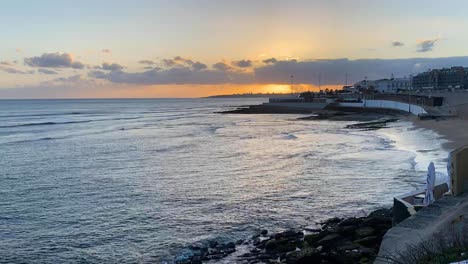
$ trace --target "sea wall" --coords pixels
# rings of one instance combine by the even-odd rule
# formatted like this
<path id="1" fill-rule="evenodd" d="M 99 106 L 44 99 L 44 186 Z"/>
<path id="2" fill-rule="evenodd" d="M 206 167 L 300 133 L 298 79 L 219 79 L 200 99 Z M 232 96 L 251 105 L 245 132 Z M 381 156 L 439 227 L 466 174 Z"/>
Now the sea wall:
<path id="1" fill-rule="evenodd" d="M 278 107 L 287 108 L 306 109 L 321 109 L 325 108 L 328 104 L 329 103 L 289 103 L 285 102 L 283 103 L 278 102 L 274 102 L 272 103 L 266 103 L 262 104 L 265 106 Z"/>
<path id="2" fill-rule="evenodd" d="M 410 112 L 415 115 L 418 115 L 427 113 L 423 107 L 417 105 L 399 102 L 395 101 L 383 100 L 369 100 L 365 99 L 360 102 L 345 102 L 339 103 L 339 107 L 345 107 L 366 108 L 389 109 L 402 111 L 406 112 Z"/>
<path id="3" fill-rule="evenodd" d="M 468 119 L 468 92 L 462 91 L 456 91 L 452 92 L 432 92 L 431 95 L 434 96 L 439 96 L 444 97 L 443 101 L 443 105 L 441 108 L 446 110 L 464 119 Z"/>
<path id="4" fill-rule="evenodd" d="M 416 248 L 422 243 L 435 242 L 443 238 L 447 240 L 457 234 L 464 234 L 468 225 L 468 219 L 466 216 L 468 213 L 468 200 L 466 194 L 461 196 L 447 196 L 422 209 L 396 226 L 387 231 L 384 237 L 375 263 L 379 264 L 390 263 L 394 263 L 388 261 L 389 259 L 403 257 L 408 253 L 407 251 Z"/>

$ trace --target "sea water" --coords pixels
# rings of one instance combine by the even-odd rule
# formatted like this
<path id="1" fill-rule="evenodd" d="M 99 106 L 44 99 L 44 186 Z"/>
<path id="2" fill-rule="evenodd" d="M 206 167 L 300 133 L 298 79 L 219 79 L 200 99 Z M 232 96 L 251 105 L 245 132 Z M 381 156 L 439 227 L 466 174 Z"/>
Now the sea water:
<path id="1" fill-rule="evenodd" d="M 255 115 L 215 113 L 242 105 L 262 103 L 266 99 L 138 99 L 116 100 L 0 100 L 0 262 L 50 263 L 158 263 L 171 260 L 188 245 L 195 242 L 212 239 L 231 241 L 248 237 L 260 229 L 279 231 L 287 228 L 305 226 L 335 216 L 363 215 L 377 208 L 391 206 L 393 196 L 424 186 L 427 165 L 433 160 L 438 171 L 445 173 L 447 151 L 442 148 L 443 139 L 434 132 L 415 128 L 410 122 L 402 121 L 389 124 L 388 128 L 370 131 L 344 128 L 353 122 L 296 120 L 303 115 L 259 114 Z"/>

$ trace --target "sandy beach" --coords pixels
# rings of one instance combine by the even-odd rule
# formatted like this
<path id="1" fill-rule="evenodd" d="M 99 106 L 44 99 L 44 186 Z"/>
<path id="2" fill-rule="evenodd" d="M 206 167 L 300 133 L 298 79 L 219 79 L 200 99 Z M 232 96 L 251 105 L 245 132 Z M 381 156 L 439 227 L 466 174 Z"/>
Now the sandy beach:
<path id="1" fill-rule="evenodd" d="M 458 148 L 464 145 L 468 144 L 468 121 L 465 119 L 457 117 L 438 120 L 420 120 L 416 117 L 412 116 L 411 117 L 407 117 L 409 121 L 411 121 L 418 127 L 432 130 L 438 133 L 449 141 L 442 146 L 448 150 L 453 150 Z"/>

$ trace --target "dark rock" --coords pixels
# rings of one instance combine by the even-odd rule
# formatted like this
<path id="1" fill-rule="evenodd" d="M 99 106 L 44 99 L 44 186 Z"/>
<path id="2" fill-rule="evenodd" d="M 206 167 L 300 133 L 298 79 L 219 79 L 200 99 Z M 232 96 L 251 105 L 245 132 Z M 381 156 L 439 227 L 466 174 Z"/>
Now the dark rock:
<path id="1" fill-rule="evenodd" d="M 370 256 L 374 256 L 378 253 L 377 250 L 372 249 L 370 248 L 364 247 L 360 247 L 359 250 L 360 253 L 364 255 Z"/>
<path id="2" fill-rule="evenodd" d="M 356 236 L 360 238 L 365 237 L 367 237 L 373 235 L 375 233 L 375 229 L 369 226 L 365 226 L 357 229 L 355 231 Z"/>
<path id="3" fill-rule="evenodd" d="M 279 252 L 277 253 L 294 251 L 297 247 L 297 243 L 286 238 L 282 238 L 278 239 L 273 239 L 266 242 L 265 246 L 265 250 L 268 252 Z"/>
<path id="4" fill-rule="evenodd" d="M 227 249 L 231 248 L 229 249 L 235 248 L 235 243 L 231 242 L 224 244 L 221 245 L 221 249 Z"/>
<path id="5" fill-rule="evenodd" d="M 276 259 L 276 256 L 271 254 L 265 253 L 260 255 L 257 257 L 261 260 L 265 260 Z"/>
<path id="6" fill-rule="evenodd" d="M 339 241 L 343 239 L 343 237 L 338 234 L 331 234 L 326 236 L 317 242 L 316 242 L 314 246 L 323 246 L 325 249 L 335 247 L 337 246 Z"/>
<path id="7" fill-rule="evenodd" d="M 371 216 L 365 218 L 361 225 L 364 226 L 372 226 L 372 227 L 380 225 L 387 225 L 391 227 L 392 222 L 392 218 L 387 217 L 383 216 Z"/>
<path id="8" fill-rule="evenodd" d="M 332 218 L 320 223 L 322 225 L 322 229 L 326 229 L 330 227 L 334 226 L 340 223 L 343 219 L 342 218 L 334 217 L 336 218 Z"/>
<path id="9" fill-rule="evenodd" d="M 337 230 L 337 233 L 343 236 L 351 236 L 355 233 L 353 232 L 359 227 L 357 226 L 349 225 L 351 226 L 344 226 L 339 228 L 341 229 Z"/>
<path id="10" fill-rule="evenodd" d="M 208 259 L 211 260 L 218 260 L 223 258 L 224 257 L 226 256 L 223 254 L 215 254 L 213 255 L 208 256 Z"/>
<path id="11" fill-rule="evenodd" d="M 393 208 L 385 209 L 385 208 L 383 209 L 379 209 L 370 213 L 369 216 L 369 217 L 380 216 L 390 218 L 394 217 L 393 216 Z"/>
<path id="12" fill-rule="evenodd" d="M 320 233 L 307 235 L 304 237 L 304 241 L 308 243 L 307 244 L 311 246 L 313 245 L 321 239 L 325 237 L 329 233 L 326 231 Z"/>
<path id="13" fill-rule="evenodd" d="M 211 240 L 208 242 L 208 246 L 211 248 L 214 248 L 218 246 L 218 242 L 215 240 Z"/>
<path id="14" fill-rule="evenodd" d="M 371 236 L 356 240 L 353 242 L 369 247 L 374 247 L 379 246 L 380 242 L 381 242 L 379 238 L 376 236 Z"/>
<path id="15" fill-rule="evenodd" d="M 291 264 L 301 264 L 314 263 L 318 263 L 320 260 L 320 253 L 317 249 L 313 248 L 306 248 L 300 251 L 295 251 L 290 253 L 286 255 L 286 263 Z"/>
<path id="16" fill-rule="evenodd" d="M 261 235 L 266 236 L 268 234 L 268 230 L 265 229 L 261 231 Z"/>
<path id="17" fill-rule="evenodd" d="M 253 245 L 257 247 L 259 247 L 262 243 L 266 243 L 259 238 L 255 238 L 252 242 Z"/>
<path id="18" fill-rule="evenodd" d="M 357 249 L 361 247 L 361 245 L 357 243 L 348 241 L 349 242 L 347 242 L 340 246 L 336 247 L 336 250 L 339 251 L 343 252 L 346 251 Z"/>
<path id="19" fill-rule="evenodd" d="M 227 248 L 225 249 L 224 249 L 221 251 L 227 255 L 235 252 L 236 251 L 235 248 Z"/>
<path id="20" fill-rule="evenodd" d="M 251 253 L 256 254 L 260 253 L 262 251 L 258 250 L 260 249 L 254 248 L 250 250 Z"/>
<path id="21" fill-rule="evenodd" d="M 353 218 L 348 218 L 341 221 L 341 222 L 337 225 L 341 227 L 350 226 L 356 226 L 360 225 L 363 221 L 363 219 L 362 218 L 358 218 L 352 217 Z"/>

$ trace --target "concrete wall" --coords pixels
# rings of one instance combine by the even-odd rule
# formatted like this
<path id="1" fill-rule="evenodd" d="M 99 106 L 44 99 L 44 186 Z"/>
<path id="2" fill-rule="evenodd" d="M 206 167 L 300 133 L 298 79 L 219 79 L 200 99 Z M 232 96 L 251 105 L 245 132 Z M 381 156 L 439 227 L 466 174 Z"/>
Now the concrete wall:
<path id="1" fill-rule="evenodd" d="M 417 105 L 411 104 L 411 106 L 410 107 L 408 103 L 403 103 L 394 101 L 382 100 L 363 100 L 363 102 L 361 103 L 340 103 L 339 106 L 347 107 L 372 108 L 377 108 L 388 109 L 399 110 L 407 112 L 411 111 L 412 114 L 417 115 L 423 114 L 427 113 L 423 107 Z"/>
<path id="2" fill-rule="evenodd" d="M 312 109 L 310 110 L 317 109 L 321 109 L 325 108 L 328 104 L 329 103 L 279 103 L 276 102 L 272 103 L 264 103 L 264 105 L 269 106 L 282 107 L 300 109 Z"/>
<path id="3" fill-rule="evenodd" d="M 449 110 L 451 114 L 455 114 L 464 119 L 468 119 L 468 92 L 464 91 L 456 91 L 454 92 L 436 92 L 426 93 L 435 96 L 439 96 L 444 97 L 442 109 L 449 113 Z"/>

